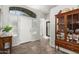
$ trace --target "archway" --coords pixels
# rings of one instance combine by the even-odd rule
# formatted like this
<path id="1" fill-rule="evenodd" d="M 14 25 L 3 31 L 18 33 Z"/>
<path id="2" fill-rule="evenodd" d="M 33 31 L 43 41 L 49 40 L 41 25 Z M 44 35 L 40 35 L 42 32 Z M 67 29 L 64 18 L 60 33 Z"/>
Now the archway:
<path id="1" fill-rule="evenodd" d="M 26 9 L 27 8 L 17 7 L 10 7 L 9 10 L 12 10 L 19 11 L 23 12 L 27 14 L 31 17 L 36 18 L 36 14 L 30 10 Z"/>
<path id="2" fill-rule="evenodd" d="M 12 15 L 12 17 L 10 18 L 10 21 L 12 21 L 13 24 L 16 27 L 14 31 L 17 34 L 17 37 L 14 38 L 15 39 L 15 43 L 14 44 L 17 44 L 17 43 L 20 44 L 20 43 L 27 42 L 27 41 L 31 41 L 31 33 L 30 33 L 32 30 L 30 30 L 32 25 L 32 20 L 34 20 L 36 18 L 36 14 L 29 10 L 21 7 L 11 7 L 9 8 L 10 14 L 13 13 L 14 15 Z M 20 33 L 18 33 L 18 30 Z M 19 39 L 17 37 L 19 36 Z M 17 22 L 19 22 L 18 24 Z M 11 16 L 11 15 L 10 16 Z M 13 21 L 12 20 L 13 20 Z M 14 22 L 14 23 L 13 22 Z M 19 27 L 19 28 L 18 28 Z M 25 35 L 26 35 L 26 36 Z M 19 40 L 20 39 L 20 40 Z"/>

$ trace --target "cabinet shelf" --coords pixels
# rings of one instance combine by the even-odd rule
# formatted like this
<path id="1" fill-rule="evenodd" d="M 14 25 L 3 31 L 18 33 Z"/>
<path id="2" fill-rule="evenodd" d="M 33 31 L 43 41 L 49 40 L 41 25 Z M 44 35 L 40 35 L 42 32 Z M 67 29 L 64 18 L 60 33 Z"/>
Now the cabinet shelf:
<path id="1" fill-rule="evenodd" d="M 55 40 L 56 46 L 65 48 L 76 52 L 79 52 L 79 9 L 75 9 L 77 10 L 74 10 L 67 12 L 59 14 L 56 15 L 56 24 L 55 22 L 56 26 L 55 29 L 56 27 L 56 42 Z M 68 46 L 72 45 L 71 46 L 71 47 Z M 70 33 L 70 37 L 69 35 Z"/>
<path id="2" fill-rule="evenodd" d="M 64 23 L 57 23 L 57 25 L 64 25 Z"/>

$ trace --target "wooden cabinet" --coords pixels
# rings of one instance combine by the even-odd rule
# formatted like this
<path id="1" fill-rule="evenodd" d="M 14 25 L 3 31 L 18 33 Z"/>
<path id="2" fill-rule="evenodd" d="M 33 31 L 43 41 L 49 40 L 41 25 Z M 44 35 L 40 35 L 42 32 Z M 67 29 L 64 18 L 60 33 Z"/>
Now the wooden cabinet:
<path id="1" fill-rule="evenodd" d="M 4 53 L 6 51 L 10 50 L 10 54 L 11 53 L 12 43 L 12 36 L 9 36 L 5 37 L 0 37 L 0 50 Z M 6 47 L 6 44 L 8 44 L 8 47 Z"/>
<path id="2" fill-rule="evenodd" d="M 56 21 L 55 25 L 56 23 L 55 29 L 56 27 L 56 37 L 55 44 L 56 46 L 65 48 L 76 52 L 79 53 L 79 9 L 77 9 L 63 13 L 60 13 L 56 15 L 55 14 Z"/>

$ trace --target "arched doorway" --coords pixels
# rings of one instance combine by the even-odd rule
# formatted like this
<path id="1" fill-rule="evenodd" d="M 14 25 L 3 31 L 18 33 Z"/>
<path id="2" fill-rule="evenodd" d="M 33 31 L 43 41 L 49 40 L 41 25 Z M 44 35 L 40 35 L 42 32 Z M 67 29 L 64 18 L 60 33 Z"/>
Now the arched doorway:
<path id="1" fill-rule="evenodd" d="M 21 7 L 10 7 L 9 9 L 10 13 L 10 16 L 11 24 L 15 27 L 14 32 L 15 36 L 16 35 L 14 38 L 14 44 L 17 45 L 21 43 L 32 41 L 32 19 L 33 21 L 36 17 L 36 14 L 29 10 Z"/>

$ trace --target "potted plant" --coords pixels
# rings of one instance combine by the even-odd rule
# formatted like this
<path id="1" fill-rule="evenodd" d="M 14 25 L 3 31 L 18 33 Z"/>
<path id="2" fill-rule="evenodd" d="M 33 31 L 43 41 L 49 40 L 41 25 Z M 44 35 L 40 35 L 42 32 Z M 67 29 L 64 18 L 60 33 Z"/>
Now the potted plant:
<path id="1" fill-rule="evenodd" d="M 10 31 L 12 30 L 12 26 L 8 24 L 4 26 L 3 27 L 3 31 L 2 29 L 3 35 L 9 35 Z"/>

